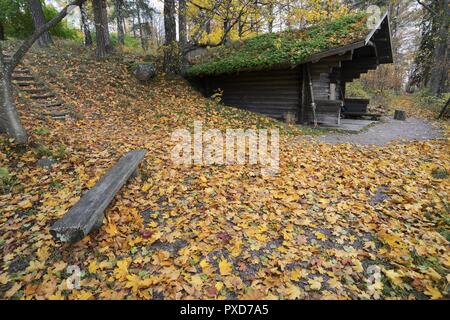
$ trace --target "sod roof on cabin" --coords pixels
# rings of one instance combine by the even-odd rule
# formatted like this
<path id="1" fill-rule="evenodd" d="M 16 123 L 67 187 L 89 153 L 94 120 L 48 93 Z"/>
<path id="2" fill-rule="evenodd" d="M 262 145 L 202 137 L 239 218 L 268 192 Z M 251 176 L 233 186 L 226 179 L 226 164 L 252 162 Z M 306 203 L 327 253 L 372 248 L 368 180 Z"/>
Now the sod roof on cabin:
<path id="1" fill-rule="evenodd" d="M 209 75 L 215 75 L 242 71 L 270 69 L 277 66 L 294 66 L 315 54 L 334 48 L 351 44 L 363 40 L 370 32 L 366 25 L 367 17 L 365 13 L 358 13 L 348 15 L 332 20 L 325 21 L 304 29 L 287 31 L 276 33 L 268 33 L 256 36 L 240 43 L 208 49 L 208 53 L 201 61 L 189 68 L 186 72 L 188 76 Z"/>

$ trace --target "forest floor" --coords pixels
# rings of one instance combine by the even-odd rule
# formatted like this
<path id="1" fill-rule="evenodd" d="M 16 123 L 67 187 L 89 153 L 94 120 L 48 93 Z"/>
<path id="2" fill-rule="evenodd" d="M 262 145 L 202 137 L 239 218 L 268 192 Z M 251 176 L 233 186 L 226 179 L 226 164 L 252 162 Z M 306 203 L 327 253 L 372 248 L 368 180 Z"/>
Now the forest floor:
<path id="1" fill-rule="evenodd" d="M 92 53 L 75 46 L 30 52 L 27 64 L 79 114 L 80 118 L 63 121 L 36 117 L 36 112 L 24 98 L 17 100 L 23 122 L 30 135 L 30 147 L 18 147 L 2 135 L 0 142 L 1 193 L 0 198 L 0 299 L 261 299 L 434 299 L 449 298 L 450 182 L 450 146 L 448 140 L 415 141 L 377 146 L 319 143 L 298 139 L 299 135 L 311 134 L 311 130 L 286 127 L 278 122 L 237 109 L 222 107 L 202 97 L 182 80 L 159 76 L 148 85 L 137 84 L 119 55 L 99 63 L 92 59 Z M 205 128 L 280 128 L 280 172 L 274 177 L 261 176 L 259 165 L 207 166 L 177 166 L 171 160 L 172 142 L 170 136 L 175 128 L 192 128 L 194 120 L 202 121 Z M 107 211 L 103 226 L 77 244 L 67 245 L 55 242 L 49 233 L 49 227 L 69 209 L 125 152 L 138 148 L 148 148 L 139 177 L 131 180 L 117 195 Z M 80 289 L 68 289 L 66 280 L 71 277 L 70 266 L 77 266 L 81 271 Z M 416 109 L 408 98 L 399 98 L 410 115 L 429 118 L 428 112 Z M 41 167 L 37 161 L 48 158 L 53 160 L 53 166 Z M 440 122 L 445 135 L 449 133 L 448 123 Z"/>

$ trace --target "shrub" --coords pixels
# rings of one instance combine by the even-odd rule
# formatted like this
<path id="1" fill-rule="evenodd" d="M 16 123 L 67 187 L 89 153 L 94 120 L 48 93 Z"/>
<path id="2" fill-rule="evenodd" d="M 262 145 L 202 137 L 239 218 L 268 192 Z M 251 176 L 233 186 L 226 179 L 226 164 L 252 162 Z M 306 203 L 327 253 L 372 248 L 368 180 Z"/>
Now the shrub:
<path id="1" fill-rule="evenodd" d="M 346 85 L 346 97 L 352 97 L 367 98 L 365 99 L 371 98 L 369 94 L 363 86 L 361 82 L 361 81 L 356 80 L 352 82 L 351 82 Z"/>
<path id="2" fill-rule="evenodd" d="M 444 105 L 450 97 L 450 93 L 446 93 L 439 97 L 431 96 L 428 89 L 421 89 L 414 94 L 414 100 L 415 100 L 417 104 L 424 106 L 428 109 L 436 113 L 440 112 Z"/>

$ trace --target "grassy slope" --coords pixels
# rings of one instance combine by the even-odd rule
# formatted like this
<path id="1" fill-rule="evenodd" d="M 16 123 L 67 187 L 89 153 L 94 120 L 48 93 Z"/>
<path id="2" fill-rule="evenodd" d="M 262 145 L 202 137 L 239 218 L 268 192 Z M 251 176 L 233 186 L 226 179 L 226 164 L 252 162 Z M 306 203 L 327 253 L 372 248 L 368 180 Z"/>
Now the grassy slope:
<path id="1" fill-rule="evenodd" d="M 19 104 L 26 128 L 32 133 L 32 149 L 17 149 L 3 137 L 0 146 L 0 167 L 6 167 L 18 184 L 0 198 L 0 247 L 2 251 L 0 273 L 0 298 L 102 298 L 329 298 L 439 298 L 448 294 L 446 275 L 450 266 L 448 247 L 448 204 L 449 178 L 442 174 L 435 176 L 436 169 L 449 171 L 449 146 L 446 141 L 397 144 L 382 148 L 319 144 L 297 140 L 283 130 L 281 140 L 280 175 L 270 178 L 261 177 L 258 166 L 239 166 L 179 167 L 170 162 L 171 133 L 175 127 L 191 127 L 193 120 L 202 120 L 207 127 L 274 127 L 276 122 L 238 110 L 217 108 L 189 88 L 183 81 L 158 78 L 147 86 L 137 85 L 118 58 L 103 62 L 92 61 L 90 53 L 60 48 L 52 53 L 34 53 L 29 60 L 37 71 L 83 115 L 83 119 L 62 122 L 37 120 L 27 102 Z M 107 211 L 104 227 L 70 248 L 53 242 L 47 228 L 58 218 L 127 150 L 143 147 L 150 149 L 138 179 L 130 181 Z M 66 265 L 78 264 L 84 273 L 81 290 L 65 290 Z M 51 170 L 40 168 L 35 163 L 43 155 L 42 148 L 61 158 Z M 367 267 L 375 264 L 382 269 L 381 281 L 367 287 Z M 371 201 L 381 186 L 385 186 L 385 200 L 378 203 Z"/>

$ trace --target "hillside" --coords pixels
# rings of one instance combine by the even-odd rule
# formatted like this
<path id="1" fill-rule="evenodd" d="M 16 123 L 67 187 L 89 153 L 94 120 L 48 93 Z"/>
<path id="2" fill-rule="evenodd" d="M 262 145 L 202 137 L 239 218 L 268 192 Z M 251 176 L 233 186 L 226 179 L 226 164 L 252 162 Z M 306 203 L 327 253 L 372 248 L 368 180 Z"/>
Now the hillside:
<path id="1" fill-rule="evenodd" d="M 101 62 L 93 60 L 90 52 L 75 45 L 60 45 L 49 51 L 35 50 L 28 55 L 26 64 L 73 108 L 78 116 L 64 121 L 40 118 L 40 111 L 25 96 L 17 99 L 21 117 L 31 139 L 30 147 L 15 146 L 2 134 L 0 144 L 0 165 L 2 172 L 0 235 L 1 266 L 0 273 L 0 298 L 36 299 L 120 299 L 124 298 L 155 299 L 192 299 L 333 298 L 337 299 L 372 298 L 438 299 L 448 297 L 450 258 L 448 250 L 449 233 L 450 148 L 447 140 L 402 143 L 396 142 L 383 147 L 373 146 L 331 145 L 297 137 L 311 131 L 280 123 L 249 112 L 222 106 L 202 96 L 180 78 L 169 79 L 161 74 L 148 85 L 138 84 L 128 69 L 130 57 L 113 56 Z M 176 128 L 192 128 L 194 120 L 202 121 L 205 128 L 280 128 L 280 172 L 274 177 L 261 176 L 258 165 L 177 166 L 171 161 L 172 133 Z M 106 212 L 106 218 L 102 228 L 75 245 L 63 245 L 54 241 L 48 231 L 49 226 L 60 217 L 127 151 L 136 148 L 149 149 L 139 177 L 129 181 Z M 71 291 L 66 289 L 66 267 L 77 264 L 82 270 L 81 290 Z M 56 162 L 49 168 L 38 166 L 38 160 L 51 157 Z M 379 270 L 380 278 L 369 278 L 374 270 Z"/>

